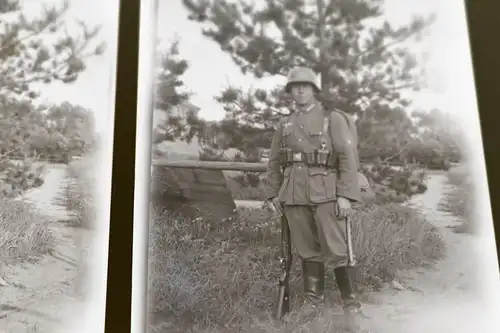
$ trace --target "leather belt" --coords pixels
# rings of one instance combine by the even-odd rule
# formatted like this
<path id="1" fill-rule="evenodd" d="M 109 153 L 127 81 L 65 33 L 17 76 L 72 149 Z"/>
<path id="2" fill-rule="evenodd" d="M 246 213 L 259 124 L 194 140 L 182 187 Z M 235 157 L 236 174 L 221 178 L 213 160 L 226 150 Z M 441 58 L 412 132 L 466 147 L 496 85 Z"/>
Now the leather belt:
<path id="1" fill-rule="evenodd" d="M 285 167 L 291 165 L 295 163 L 303 163 L 309 166 L 316 166 L 332 168 L 334 167 L 334 158 L 330 152 L 317 152 L 312 153 L 294 152 L 286 149 L 282 149 L 280 153 L 281 153 L 281 164 Z"/>

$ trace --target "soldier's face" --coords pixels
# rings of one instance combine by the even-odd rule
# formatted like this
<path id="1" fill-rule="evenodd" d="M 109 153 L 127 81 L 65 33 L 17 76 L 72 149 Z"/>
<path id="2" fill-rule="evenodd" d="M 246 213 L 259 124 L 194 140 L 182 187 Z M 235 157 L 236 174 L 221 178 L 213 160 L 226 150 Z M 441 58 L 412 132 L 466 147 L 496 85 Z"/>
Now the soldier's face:
<path id="1" fill-rule="evenodd" d="M 293 98 L 297 104 L 302 105 L 308 104 L 312 102 L 314 97 L 314 90 L 311 84 L 307 83 L 296 83 L 291 86 L 291 93 Z"/>

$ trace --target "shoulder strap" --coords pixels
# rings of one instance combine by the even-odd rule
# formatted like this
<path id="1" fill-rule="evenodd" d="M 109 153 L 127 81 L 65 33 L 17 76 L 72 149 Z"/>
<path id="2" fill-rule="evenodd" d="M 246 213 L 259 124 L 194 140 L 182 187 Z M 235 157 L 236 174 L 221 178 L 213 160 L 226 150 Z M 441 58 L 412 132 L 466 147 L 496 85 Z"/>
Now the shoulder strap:
<path id="1" fill-rule="evenodd" d="M 280 126 L 282 131 L 283 131 L 285 127 L 285 124 L 288 123 L 289 119 L 290 119 L 290 115 L 285 115 L 279 120 L 278 124 L 279 128 Z M 280 144 L 282 149 L 286 148 L 286 146 L 284 142 L 284 138 L 282 137 Z"/>

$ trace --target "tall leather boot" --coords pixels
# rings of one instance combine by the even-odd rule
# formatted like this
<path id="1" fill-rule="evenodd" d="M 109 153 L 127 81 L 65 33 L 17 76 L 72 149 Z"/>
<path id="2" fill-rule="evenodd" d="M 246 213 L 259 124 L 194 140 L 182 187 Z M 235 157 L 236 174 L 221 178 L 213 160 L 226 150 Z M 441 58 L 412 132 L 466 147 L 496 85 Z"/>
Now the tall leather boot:
<path id="1" fill-rule="evenodd" d="M 325 268 L 324 263 L 320 262 L 303 261 L 302 264 L 303 277 L 304 287 L 304 291 L 307 299 L 313 303 L 314 305 L 318 305 L 323 302 L 324 298 L 325 277 Z"/>
<path id="2" fill-rule="evenodd" d="M 361 304 L 357 297 L 357 283 L 355 267 L 337 267 L 334 271 L 343 304 L 343 307 L 348 327 L 351 332 L 356 332 L 360 331 L 358 324 L 359 317 L 362 317 L 361 308 Z"/>

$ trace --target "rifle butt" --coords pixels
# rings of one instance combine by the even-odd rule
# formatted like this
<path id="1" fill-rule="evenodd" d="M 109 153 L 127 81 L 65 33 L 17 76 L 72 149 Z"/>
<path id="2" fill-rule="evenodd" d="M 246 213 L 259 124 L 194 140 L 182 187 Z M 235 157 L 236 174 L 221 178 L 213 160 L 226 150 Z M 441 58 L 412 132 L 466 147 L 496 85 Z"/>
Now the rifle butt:
<path id="1" fill-rule="evenodd" d="M 277 303 L 275 315 L 276 319 L 282 319 L 284 315 L 288 313 L 290 310 L 290 302 L 289 293 L 286 287 L 282 285 L 280 286 L 279 286 Z"/>
<path id="2" fill-rule="evenodd" d="M 278 296 L 277 300 L 276 305 L 275 315 L 276 319 L 281 320 L 283 316 L 290 311 L 290 302 L 289 281 L 292 258 L 291 249 L 291 245 L 290 232 L 287 219 L 283 214 L 280 218 L 281 226 L 281 263 L 282 275 L 279 281 Z"/>

